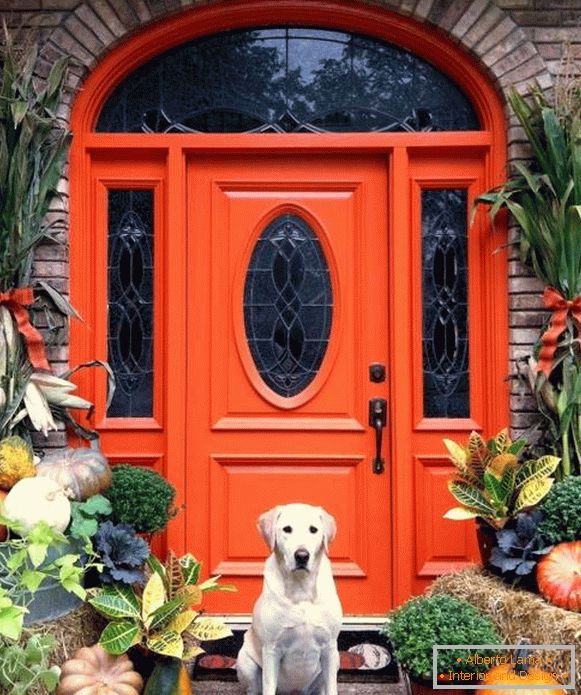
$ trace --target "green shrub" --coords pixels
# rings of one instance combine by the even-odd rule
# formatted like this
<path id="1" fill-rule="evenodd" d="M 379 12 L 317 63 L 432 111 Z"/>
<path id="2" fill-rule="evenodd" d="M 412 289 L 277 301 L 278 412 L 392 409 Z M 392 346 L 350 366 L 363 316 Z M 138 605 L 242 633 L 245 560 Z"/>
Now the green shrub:
<path id="1" fill-rule="evenodd" d="M 108 498 L 112 506 L 111 520 L 115 523 L 122 523 L 129 524 L 139 533 L 150 533 L 162 530 L 177 511 L 173 505 L 175 497 L 175 488 L 158 473 L 146 468 L 125 464 L 120 464 L 112 467 L 112 483 L 109 489 L 103 492 L 104 496 Z"/>
<path id="2" fill-rule="evenodd" d="M 501 644 L 501 639 L 491 620 L 478 612 L 470 603 L 445 595 L 413 598 L 392 612 L 388 622 L 383 628 L 383 632 L 390 638 L 396 655 L 402 666 L 407 669 L 414 679 L 432 679 L 433 645 L 454 644 Z M 475 655 L 476 650 L 459 649 L 438 650 L 438 672 L 446 674 L 450 671 L 478 672 L 486 670 L 488 666 L 472 663 L 466 665 L 465 660 L 469 654 Z M 497 652 L 490 650 L 477 650 L 478 656 L 495 656 Z"/>
<path id="3" fill-rule="evenodd" d="M 539 527 L 540 532 L 552 543 L 557 543 L 576 540 L 581 540 L 581 476 L 570 476 L 555 484 L 543 502 L 541 507 L 544 517 Z"/>

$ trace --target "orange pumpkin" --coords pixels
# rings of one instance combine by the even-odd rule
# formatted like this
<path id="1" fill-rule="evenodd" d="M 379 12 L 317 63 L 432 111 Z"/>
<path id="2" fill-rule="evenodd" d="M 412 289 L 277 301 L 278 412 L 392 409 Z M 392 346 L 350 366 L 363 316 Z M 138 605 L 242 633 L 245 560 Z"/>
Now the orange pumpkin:
<path id="1" fill-rule="evenodd" d="M 79 693 L 86 695 L 139 695 L 143 687 L 143 681 L 141 677 L 134 669 L 132 663 L 126 655 L 114 656 L 108 654 L 98 643 L 92 647 L 84 647 L 77 651 L 73 658 L 68 660 L 63 666 L 57 691 L 57 695 L 75 695 Z"/>
<path id="2" fill-rule="evenodd" d="M 493 693 L 497 695 L 537 695 L 541 692 L 545 695 L 563 695 L 567 692 L 559 684 L 552 674 L 536 666 L 526 665 L 521 667 L 511 662 L 492 667 L 486 674 L 485 679 L 482 684 L 486 686 L 494 685 L 499 687 L 492 689 L 480 689 L 476 691 L 476 695 L 489 695 Z M 522 686 L 538 686 L 541 685 L 546 686 L 542 690 L 538 688 L 527 688 Z M 520 686 L 516 688 L 510 686 Z"/>
<path id="3" fill-rule="evenodd" d="M 538 587 L 542 595 L 550 602 L 557 606 L 574 611 L 581 611 L 581 540 L 559 544 L 538 563 L 536 573 Z"/>
<path id="4" fill-rule="evenodd" d="M 4 541 L 7 536 L 7 529 L 5 525 L 0 525 L 0 542 Z M 3 502 L 8 492 L 0 489 L 0 512 L 4 511 L 3 510 Z"/>
<path id="5" fill-rule="evenodd" d="M 37 475 L 47 477 L 57 482 L 69 498 L 79 501 L 84 500 L 107 489 L 111 485 L 112 476 L 111 469 L 106 458 L 99 450 L 90 448 L 73 448 L 69 447 L 46 455 L 37 466 Z"/>

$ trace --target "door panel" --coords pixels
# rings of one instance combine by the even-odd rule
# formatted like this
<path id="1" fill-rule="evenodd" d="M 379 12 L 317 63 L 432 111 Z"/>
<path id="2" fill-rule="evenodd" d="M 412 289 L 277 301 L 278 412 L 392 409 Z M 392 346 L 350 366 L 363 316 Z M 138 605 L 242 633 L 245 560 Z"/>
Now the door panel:
<path id="1" fill-rule="evenodd" d="M 239 586 L 239 594 L 212 598 L 210 609 L 249 612 L 260 590 L 262 563 L 268 552 L 255 527 L 257 515 L 277 504 L 299 501 L 325 506 L 338 520 L 338 535 L 330 550 L 345 612 L 366 614 L 386 611 L 391 602 L 389 552 L 389 477 L 372 473 L 375 438 L 368 425 L 368 398 L 387 396 L 386 385 L 369 383 L 368 364 L 387 361 L 387 158 L 286 155 L 265 156 L 192 158 L 188 164 L 188 216 L 187 367 L 187 434 L 186 547 L 202 548 L 208 571 L 226 574 Z M 333 296 L 332 322 L 327 349 L 317 374 L 304 390 L 288 398 L 274 392 L 261 377 L 250 352 L 244 321 L 243 302 L 247 268 L 258 239 L 270 223 L 286 213 L 303 219 L 317 236 L 328 267 Z M 195 524 L 202 514 L 211 532 L 200 538 Z M 308 312 L 302 314 L 302 332 L 308 335 Z M 285 298 L 298 310 L 292 293 Z M 284 320 L 289 306 L 279 305 Z"/>

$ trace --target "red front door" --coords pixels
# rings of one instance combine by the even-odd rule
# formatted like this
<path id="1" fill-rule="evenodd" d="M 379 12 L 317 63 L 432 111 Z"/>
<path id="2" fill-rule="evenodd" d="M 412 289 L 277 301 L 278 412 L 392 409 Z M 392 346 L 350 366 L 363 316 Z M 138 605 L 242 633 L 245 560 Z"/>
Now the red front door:
<path id="1" fill-rule="evenodd" d="M 369 364 L 388 362 L 387 318 L 388 308 L 387 157 L 368 155 L 312 155 L 275 153 L 241 156 L 191 157 L 187 169 L 187 396 L 186 547 L 195 549 L 213 572 L 227 575 L 240 588 L 237 594 L 214 599 L 211 609 L 249 613 L 259 592 L 263 560 L 267 550 L 255 527 L 258 514 L 276 505 L 299 501 L 323 506 L 337 519 L 338 533 L 330 553 L 343 605 L 347 613 L 384 613 L 391 604 L 390 525 L 390 472 L 374 473 L 375 433 L 369 426 L 368 401 L 374 397 L 387 398 L 387 384 L 369 381 Z M 389 445 L 389 432 L 382 432 L 383 457 Z"/>

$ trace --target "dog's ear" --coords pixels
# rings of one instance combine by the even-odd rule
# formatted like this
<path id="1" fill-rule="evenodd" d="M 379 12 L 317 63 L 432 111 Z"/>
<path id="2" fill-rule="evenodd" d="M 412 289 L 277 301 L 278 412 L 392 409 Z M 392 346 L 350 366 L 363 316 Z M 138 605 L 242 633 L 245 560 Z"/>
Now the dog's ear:
<path id="1" fill-rule="evenodd" d="M 279 513 L 279 506 L 276 506 L 260 516 L 257 522 L 257 527 L 264 540 L 268 546 L 271 552 L 274 551 L 276 540 L 276 523 Z"/>
<path id="2" fill-rule="evenodd" d="M 320 506 L 320 511 L 323 528 L 323 535 L 325 551 L 329 552 L 328 551 L 329 544 L 334 540 L 336 533 L 336 523 L 334 517 L 321 507 Z"/>

